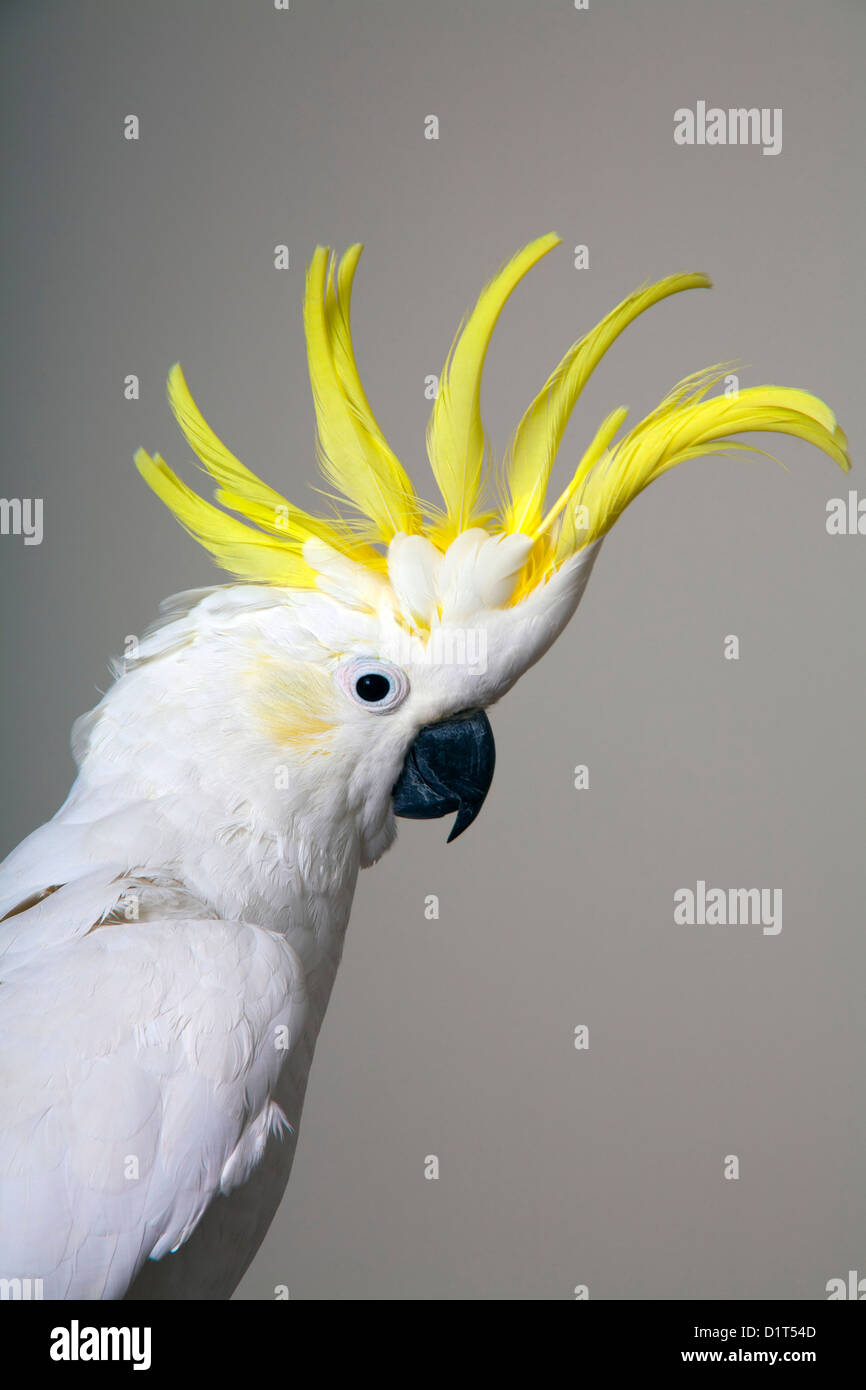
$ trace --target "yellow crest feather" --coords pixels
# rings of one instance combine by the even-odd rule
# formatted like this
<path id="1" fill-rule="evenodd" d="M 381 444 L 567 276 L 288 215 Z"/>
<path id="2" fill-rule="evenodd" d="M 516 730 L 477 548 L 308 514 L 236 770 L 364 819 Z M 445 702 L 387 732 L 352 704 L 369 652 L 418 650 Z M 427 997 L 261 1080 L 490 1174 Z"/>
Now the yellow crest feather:
<path id="1" fill-rule="evenodd" d="M 790 434 L 816 446 L 847 472 L 850 465 L 847 455 L 847 441 L 826 404 L 805 391 L 771 386 L 758 386 L 740 390 L 737 395 L 706 398 L 708 390 L 723 378 L 728 367 L 718 365 L 681 381 L 655 410 L 578 477 L 569 502 L 571 508 L 582 508 L 587 521 L 580 538 L 585 545 L 607 533 L 626 507 L 646 486 L 683 461 L 723 450 L 757 450 L 755 446 L 735 440 L 732 436 L 756 431 Z"/>
<path id="2" fill-rule="evenodd" d="M 711 281 L 703 273 L 671 275 L 656 283 L 642 287 L 620 303 L 589 333 L 570 348 L 521 419 L 508 450 L 505 469 L 510 501 L 503 512 L 505 529 L 532 533 L 539 525 L 550 473 L 567 424 L 583 388 L 600 360 L 626 327 L 648 308 L 669 296 L 690 288 L 711 286 Z"/>
<path id="3" fill-rule="evenodd" d="M 304 311 L 310 376 L 317 419 L 320 466 L 327 480 L 374 525 L 375 538 L 387 544 L 397 532 L 413 533 L 421 530 L 421 515 L 412 482 L 386 442 L 365 395 L 356 364 L 350 331 L 350 296 L 354 273 L 363 247 L 354 244 L 342 259 L 334 281 L 334 259 L 326 248 L 317 248 L 308 272 Z"/>
<path id="4" fill-rule="evenodd" d="M 492 334 L 506 300 L 522 278 L 560 239 L 551 234 L 532 242 L 504 265 L 482 292 L 451 346 L 427 429 L 428 454 L 445 506 L 441 511 L 421 501 L 377 424 L 362 385 L 351 338 L 350 297 L 361 246 L 351 246 L 338 264 L 328 248 L 317 248 L 308 270 L 304 310 L 309 368 L 317 421 L 319 461 L 326 479 L 356 515 L 318 518 L 293 505 L 250 471 L 217 437 L 197 407 L 178 364 L 169 372 L 168 395 L 172 411 L 203 469 L 216 481 L 216 500 L 243 520 L 205 501 L 180 480 L 161 457 L 138 450 L 135 464 L 150 487 L 223 568 L 250 582 L 307 588 L 317 584 L 315 539 L 379 577 L 387 574 L 386 548 L 398 535 L 423 536 L 442 552 L 459 535 L 475 528 L 528 537 L 523 550 L 527 557 L 510 600 L 514 604 L 584 546 L 606 534 L 627 505 L 651 482 L 684 460 L 725 449 L 756 448 L 732 436 L 765 431 L 790 434 L 816 446 L 847 472 L 847 441 L 828 406 L 805 391 L 774 386 L 749 387 L 733 395 L 708 396 L 727 370 L 716 365 L 681 381 L 648 416 L 614 444 L 627 412 L 622 406 L 604 419 L 564 491 L 544 514 L 546 486 L 571 413 L 594 367 L 623 330 L 649 307 L 682 290 L 710 285 L 701 273 L 673 275 L 635 291 L 570 348 L 520 420 L 505 456 L 504 473 L 507 495 L 499 514 L 486 508 L 483 497 L 485 440 L 480 408 L 482 369 Z"/>
<path id="5" fill-rule="evenodd" d="M 559 243 L 560 238 L 550 234 L 532 242 L 509 261 L 482 291 L 475 306 L 456 336 L 440 377 L 438 391 L 427 432 L 428 454 L 433 472 L 446 505 L 446 519 L 435 527 L 434 538 L 446 545 L 461 532 L 479 524 L 477 505 L 481 485 L 485 450 L 485 438 L 480 409 L 481 378 L 484 362 L 494 328 L 506 301 L 518 283 L 539 259 Z"/>

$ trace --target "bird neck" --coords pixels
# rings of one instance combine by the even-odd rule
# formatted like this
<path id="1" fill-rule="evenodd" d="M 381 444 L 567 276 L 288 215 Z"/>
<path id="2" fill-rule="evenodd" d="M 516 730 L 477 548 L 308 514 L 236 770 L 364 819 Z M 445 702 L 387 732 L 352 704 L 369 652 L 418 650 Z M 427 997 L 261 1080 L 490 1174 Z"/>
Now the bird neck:
<path id="1" fill-rule="evenodd" d="M 243 920 L 286 934 L 309 970 L 330 969 L 339 957 L 359 867 L 370 859 L 355 809 L 347 803 L 345 780 L 304 755 L 263 742 L 250 716 L 247 682 L 248 638 L 243 621 L 206 633 L 195 609 L 161 632 L 119 676 L 95 710 L 78 722 L 72 739 L 81 772 L 56 820 L 90 863 L 113 866 L 146 879 L 177 884 L 218 918 Z M 393 835 L 393 815 L 379 833 L 383 849 Z"/>

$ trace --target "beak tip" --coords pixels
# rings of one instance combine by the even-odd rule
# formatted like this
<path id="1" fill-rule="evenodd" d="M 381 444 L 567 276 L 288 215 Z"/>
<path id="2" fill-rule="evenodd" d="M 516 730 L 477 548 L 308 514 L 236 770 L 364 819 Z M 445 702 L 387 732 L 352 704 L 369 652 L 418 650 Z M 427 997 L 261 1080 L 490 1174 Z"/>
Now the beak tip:
<path id="1" fill-rule="evenodd" d="M 474 807 L 465 803 L 461 803 L 446 841 L 448 845 L 458 838 L 476 819 L 480 807 Z"/>

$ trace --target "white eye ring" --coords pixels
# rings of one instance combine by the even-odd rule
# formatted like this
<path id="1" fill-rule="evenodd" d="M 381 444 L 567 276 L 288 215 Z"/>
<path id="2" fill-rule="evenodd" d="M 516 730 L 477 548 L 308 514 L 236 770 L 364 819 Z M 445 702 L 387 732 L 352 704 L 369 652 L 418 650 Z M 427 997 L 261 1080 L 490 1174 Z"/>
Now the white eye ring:
<path id="1" fill-rule="evenodd" d="M 357 705 L 371 713 L 378 714 L 390 713 L 402 703 L 409 691 L 409 681 L 404 671 L 391 663 L 370 658 L 358 657 L 349 660 L 336 670 L 336 678 L 344 692 Z"/>

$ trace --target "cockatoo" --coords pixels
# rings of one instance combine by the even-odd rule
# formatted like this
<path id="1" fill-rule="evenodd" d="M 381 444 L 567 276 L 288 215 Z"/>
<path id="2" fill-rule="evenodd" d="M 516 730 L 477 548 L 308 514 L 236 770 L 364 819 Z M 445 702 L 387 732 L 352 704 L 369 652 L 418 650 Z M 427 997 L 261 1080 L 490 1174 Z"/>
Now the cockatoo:
<path id="1" fill-rule="evenodd" d="M 423 503 L 380 429 L 361 383 L 350 331 L 350 294 L 362 247 L 316 250 L 307 273 L 304 316 L 321 470 L 344 507 L 326 520 L 299 509 L 243 465 L 205 423 L 178 364 L 168 376 L 168 401 L 185 438 L 217 485 L 215 506 L 194 493 L 158 455 L 136 454 L 142 478 L 235 582 L 178 596 L 73 735 L 78 777 L 60 811 L 12 852 L 0 870 L 0 1010 L 4 1052 L 0 1130 L 0 1278 L 40 1280 L 45 1298 L 226 1298 L 234 1291 L 266 1233 L 289 1178 L 310 1062 L 338 967 L 358 871 L 375 863 L 396 838 L 395 817 L 455 817 L 450 839 L 472 823 L 492 783 L 495 745 L 486 712 L 555 641 L 577 608 L 605 535 L 640 490 L 682 461 L 726 448 L 743 432 L 775 431 L 810 441 L 847 471 L 847 441 L 828 406 L 803 390 L 764 385 L 716 395 L 726 368 L 713 366 L 680 382 L 649 416 L 617 440 L 626 409 L 607 415 L 559 497 L 545 501 L 551 469 L 572 409 L 598 361 L 631 321 L 666 297 L 711 283 L 703 273 L 676 274 L 636 290 L 568 351 L 520 420 L 497 473 L 498 499 L 490 501 L 480 400 L 482 366 L 500 312 L 517 283 L 560 239 L 548 234 L 520 250 L 486 285 L 451 346 L 431 414 L 426 442 L 442 505 Z"/>

